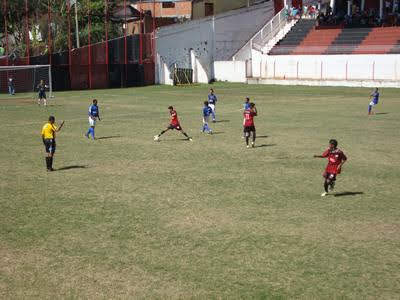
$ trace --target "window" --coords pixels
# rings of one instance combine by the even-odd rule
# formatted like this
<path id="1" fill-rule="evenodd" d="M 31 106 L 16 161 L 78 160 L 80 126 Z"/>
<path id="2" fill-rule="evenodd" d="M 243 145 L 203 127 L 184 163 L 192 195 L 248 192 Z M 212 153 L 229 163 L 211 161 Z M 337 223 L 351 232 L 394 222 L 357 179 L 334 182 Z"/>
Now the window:
<path id="1" fill-rule="evenodd" d="M 173 2 L 162 2 L 162 8 L 175 8 L 175 3 Z"/>
<path id="2" fill-rule="evenodd" d="M 210 16 L 214 15 L 214 4 L 212 3 L 206 3 L 204 4 L 205 6 L 205 16 Z"/>

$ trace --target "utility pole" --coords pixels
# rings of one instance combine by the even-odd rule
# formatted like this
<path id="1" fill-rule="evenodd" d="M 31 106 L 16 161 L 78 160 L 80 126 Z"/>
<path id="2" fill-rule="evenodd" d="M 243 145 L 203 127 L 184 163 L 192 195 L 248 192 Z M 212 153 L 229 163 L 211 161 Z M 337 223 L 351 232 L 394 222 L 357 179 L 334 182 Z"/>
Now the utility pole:
<path id="1" fill-rule="evenodd" d="M 72 4 L 75 4 L 75 20 L 76 34 L 77 48 L 80 48 L 79 36 L 79 32 L 78 17 L 77 0 L 71 0 L 71 2 L 75 2 Z"/>

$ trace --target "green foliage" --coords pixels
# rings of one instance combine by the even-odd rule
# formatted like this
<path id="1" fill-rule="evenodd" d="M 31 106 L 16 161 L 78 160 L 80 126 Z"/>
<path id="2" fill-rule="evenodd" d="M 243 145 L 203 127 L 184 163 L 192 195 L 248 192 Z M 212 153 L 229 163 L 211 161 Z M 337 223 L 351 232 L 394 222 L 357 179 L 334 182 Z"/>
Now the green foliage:
<path id="1" fill-rule="evenodd" d="M 75 25 L 75 19 L 74 6 L 68 12 L 68 6 L 64 0 L 28 0 L 28 9 L 29 29 L 34 35 L 32 40 L 30 41 L 31 53 L 38 55 L 48 42 L 51 37 L 53 52 L 64 51 L 68 49 L 68 17 L 70 20 L 71 40 L 73 48 L 76 46 Z M 91 42 L 96 43 L 105 40 L 105 15 L 106 9 L 104 0 L 78 0 L 78 17 L 80 46 L 88 45 L 89 19 L 89 12 L 91 20 Z M 9 42 L 10 53 L 15 52 L 22 56 L 25 54 L 26 45 L 25 0 L 8 1 L 6 17 L 7 23 L 7 30 L 10 37 Z M 120 32 L 119 25 L 109 22 L 108 30 L 109 32 L 109 38 L 116 38 Z M 108 1 L 108 12 L 110 13 L 116 5 L 114 1 Z M 4 17 L 2 9 L 0 12 L 0 26 L 4 31 Z M 38 25 L 42 40 L 37 39 L 38 35 L 31 29 Z M 49 5 L 51 22 L 49 24 Z M 52 32 L 49 38 L 49 28 Z"/>

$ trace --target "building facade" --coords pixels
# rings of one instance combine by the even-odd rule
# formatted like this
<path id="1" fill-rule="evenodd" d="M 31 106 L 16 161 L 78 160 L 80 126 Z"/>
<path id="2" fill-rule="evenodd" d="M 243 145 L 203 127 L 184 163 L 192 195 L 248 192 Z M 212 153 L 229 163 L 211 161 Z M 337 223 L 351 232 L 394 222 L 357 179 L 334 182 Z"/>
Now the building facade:
<path id="1" fill-rule="evenodd" d="M 154 0 L 144 0 L 140 1 L 136 1 L 132 6 L 139 11 L 148 12 L 153 16 L 157 18 L 171 18 L 186 19 L 190 19 L 192 14 L 192 1 L 188 0 L 178 1 L 158 0 L 152 1 Z"/>
<path id="2" fill-rule="evenodd" d="M 209 16 L 215 15 L 229 11 L 262 3 L 267 1 L 265 0 L 192 0 L 192 19 L 198 19 L 203 18 Z"/>

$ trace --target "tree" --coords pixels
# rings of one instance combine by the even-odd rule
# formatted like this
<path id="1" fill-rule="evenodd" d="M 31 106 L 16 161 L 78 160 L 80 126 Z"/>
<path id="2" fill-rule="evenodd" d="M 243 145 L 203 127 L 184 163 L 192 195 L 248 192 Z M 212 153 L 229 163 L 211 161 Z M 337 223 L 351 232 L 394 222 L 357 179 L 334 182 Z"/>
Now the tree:
<path id="1" fill-rule="evenodd" d="M 73 8 L 68 14 L 68 6 L 66 0 L 8 0 L 6 11 L 3 6 L 0 12 L 0 31 L 5 37 L 5 29 L 9 36 L 9 53 L 16 53 L 20 56 L 24 56 L 26 52 L 26 47 L 27 33 L 25 20 L 27 15 L 28 21 L 28 31 L 31 31 L 30 53 L 36 55 L 42 52 L 46 45 L 50 44 L 53 52 L 60 52 L 68 49 L 68 16 L 70 17 L 71 27 L 70 25 L 72 45 L 76 45 L 75 37 L 74 14 Z M 79 36 L 82 45 L 88 45 L 89 27 L 89 13 L 91 22 L 91 43 L 97 43 L 105 40 L 105 22 L 106 2 L 108 2 L 108 12 L 110 13 L 116 5 L 115 1 L 97 0 L 77 0 L 78 10 Z M 110 39 L 118 36 L 120 28 L 117 24 L 109 22 L 108 30 Z M 28 6 L 28 16 L 25 7 L 26 3 Z M 7 22 L 7 28 L 5 28 L 5 19 Z M 38 39 L 38 36 L 42 36 L 42 40 Z M 37 28 L 38 32 L 32 30 Z"/>

